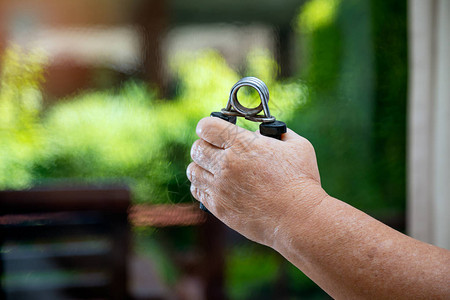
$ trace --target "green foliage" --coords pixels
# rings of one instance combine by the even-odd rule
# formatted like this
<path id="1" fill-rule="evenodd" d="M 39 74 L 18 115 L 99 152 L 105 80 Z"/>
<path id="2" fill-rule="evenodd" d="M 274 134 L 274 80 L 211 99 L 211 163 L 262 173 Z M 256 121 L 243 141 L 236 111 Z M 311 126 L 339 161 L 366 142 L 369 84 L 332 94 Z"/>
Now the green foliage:
<path id="1" fill-rule="evenodd" d="M 376 73 L 374 78 L 375 90 L 374 119 L 374 147 L 376 175 L 376 181 L 382 191 L 383 200 L 387 207 L 397 207 L 404 211 L 405 207 L 406 175 L 407 90 L 408 67 L 407 54 L 407 24 L 406 13 L 407 1 L 378 1 L 372 0 L 371 5 L 373 28 L 375 64 Z"/>
<path id="2" fill-rule="evenodd" d="M 251 244 L 241 244 L 235 245 L 227 252 L 225 272 L 225 282 L 228 295 L 230 299 L 270 299 L 285 298 L 296 299 L 296 296 L 307 299 L 330 299 L 330 297 L 323 291 L 310 279 L 297 268 L 293 265 L 285 260 L 281 255 L 264 246 L 253 243 Z"/>
<path id="3" fill-rule="evenodd" d="M 260 290 L 268 286 L 273 286 L 277 276 L 277 272 L 279 265 L 279 261 L 276 254 L 260 251 L 260 247 L 252 245 L 233 247 L 227 256 L 226 263 L 227 263 L 225 272 L 227 280 L 226 285 L 231 299 L 251 299 L 260 298 L 254 293 L 259 293 Z"/>
<path id="4" fill-rule="evenodd" d="M 163 247 L 162 243 L 155 234 L 156 229 L 148 227 L 134 227 L 133 229 L 134 251 L 139 255 L 145 257 L 154 264 L 154 266 L 159 275 L 163 278 L 165 283 L 172 285 L 176 283 L 180 276 L 180 272 L 177 269 L 173 261 L 169 258 L 167 249 Z"/>
<path id="5" fill-rule="evenodd" d="M 93 92 L 78 96 L 76 99 L 68 99 L 50 108 L 43 122 L 45 128 L 46 150 L 37 163 L 36 169 L 40 178 L 69 178 L 81 181 L 95 181 L 100 179 L 111 180 L 122 178 L 127 179 L 138 200 L 163 198 L 161 187 L 170 177 L 170 173 L 163 156 L 166 136 L 164 132 L 159 132 L 159 120 L 153 116 L 155 108 L 154 97 L 144 86 L 130 83 L 124 86 L 117 93 L 109 92 Z"/>
<path id="6" fill-rule="evenodd" d="M 132 189 L 135 202 L 164 203 L 190 201 L 189 184 L 185 175 L 190 146 L 195 139 L 195 127 L 198 120 L 225 106 L 231 86 L 242 76 L 229 67 L 217 52 L 184 53 L 171 61 L 171 68 L 178 78 L 177 93 L 173 99 L 158 99 L 145 84 L 130 81 L 117 90 L 91 91 L 60 101 L 43 111 L 40 87 L 44 77 L 45 55 L 39 51 L 25 52 L 16 46 L 5 51 L 2 64 L 0 93 L 0 189 L 23 188 L 46 180 L 65 179 L 90 182 L 101 180 L 126 180 Z M 279 68 L 267 51 L 255 48 L 248 57 L 244 75 L 260 77 L 269 86 L 271 112 L 291 128 L 311 140 L 316 149 L 323 185 L 330 194 L 369 212 L 403 211 L 405 201 L 406 63 L 406 1 L 309 0 L 302 6 L 295 24 L 301 43 L 301 68 L 296 77 L 283 81 L 277 79 Z M 243 299 L 276 297 L 275 286 L 281 280 L 286 280 L 286 287 L 290 294 L 319 299 L 327 297 L 304 274 L 290 264 L 282 263 L 276 254 L 262 251 L 253 246 L 237 246 L 228 253 L 226 264 L 226 285 L 232 299 Z M 159 244 L 142 232 L 138 232 L 138 251 L 157 257 L 157 268 L 171 284 L 180 275 Z M 259 103 L 258 97 L 252 89 L 242 89 L 239 94 L 240 102 L 250 105 Z M 240 120 L 238 124 L 252 130 L 257 130 L 257 124 Z M 191 240 L 177 236 L 177 242 L 188 244 Z"/>
<path id="7" fill-rule="evenodd" d="M 310 89 L 310 100 L 306 106 L 302 107 L 291 125 L 293 129 L 307 137 L 315 147 L 324 188 L 331 194 L 359 208 L 376 214 L 394 210 L 400 212 L 404 210 L 405 195 L 406 77 L 406 12 L 405 1 L 361 1 L 311 0 L 302 5 L 296 25 L 302 45 L 302 63 L 300 77 L 305 79 Z"/>
<path id="8" fill-rule="evenodd" d="M 20 188 L 33 183 L 56 179 L 60 179 L 92 182 L 100 180 L 126 180 L 131 187 L 135 201 L 158 203 L 190 201 L 189 184 L 184 172 L 190 160 L 189 149 L 196 137 L 195 126 L 200 119 L 225 106 L 230 88 L 241 77 L 228 66 L 223 58 L 213 50 L 199 53 L 187 53 L 175 58 L 170 65 L 178 79 L 177 96 L 173 99 L 159 99 L 142 83 L 128 82 L 118 90 L 87 92 L 58 102 L 50 107 L 42 116 L 38 113 L 22 114 L 14 127 L 20 128 L 19 124 L 27 124 L 27 134 L 39 143 L 30 143 L 28 158 L 18 157 L 22 170 L 9 165 L 10 170 L 18 173 L 17 177 L 9 181 L 5 175 L 2 188 Z M 275 80 L 277 65 L 266 51 L 255 51 L 248 57 L 248 68 L 252 74 L 266 79 L 272 93 L 271 104 L 274 114 L 287 122 L 295 109 L 306 102 L 307 89 L 299 82 L 280 82 Z M 42 66 L 30 68 L 32 75 L 15 70 L 22 82 L 32 82 L 25 87 L 13 81 L 5 81 L 5 91 L 13 90 L 22 96 L 14 98 L 5 92 L 3 98 L 5 103 L 13 102 L 17 107 L 29 107 L 30 100 L 25 92 L 32 88 L 40 97 L 38 80 Z M 17 136 L 5 141 L 7 151 L 14 151 Z M 23 59 L 21 53 L 17 49 L 9 51 L 16 59 Z M 250 122 L 243 122 L 243 126 L 253 130 L 257 128 Z M 11 126 L 2 130 L 6 136 L 13 131 Z M 243 101 L 252 95 L 242 94 Z M 8 155 L 4 154 L 3 159 L 8 162 Z M 29 115 L 25 123 L 22 119 Z"/>
<path id="9" fill-rule="evenodd" d="M 297 23 L 297 27 L 304 33 L 313 33 L 322 28 L 332 26 L 335 21 L 336 13 L 340 0 L 315 0 L 313 1 L 309 1 L 304 4 L 301 9 L 301 12 L 298 17 Z"/>
<path id="10" fill-rule="evenodd" d="M 40 120 L 42 97 L 39 87 L 43 80 L 43 66 L 46 57 L 38 50 L 27 53 L 23 53 L 19 47 L 14 46 L 5 51 L 2 62 L 0 93 L 0 189 L 9 188 L 22 188 L 28 185 L 32 178 L 31 167 L 41 147 L 42 139 Z"/>

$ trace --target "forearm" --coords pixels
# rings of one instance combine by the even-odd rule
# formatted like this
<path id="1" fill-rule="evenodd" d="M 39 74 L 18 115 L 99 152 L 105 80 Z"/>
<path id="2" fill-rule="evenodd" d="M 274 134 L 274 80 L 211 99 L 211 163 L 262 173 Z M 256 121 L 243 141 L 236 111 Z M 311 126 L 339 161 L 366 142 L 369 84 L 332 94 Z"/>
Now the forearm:
<path id="1" fill-rule="evenodd" d="M 426 298 L 431 299 L 448 298 L 450 294 L 450 252 L 412 239 L 386 226 L 358 210 L 336 199 L 329 197 L 320 186 L 320 179 L 314 149 L 308 141 L 290 130 L 282 136 L 282 141 L 273 139 L 242 129 L 217 118 L 204 118 L 198 123 L 197 130 L 200 140 L 196 141 L 191 150 L 192 161 L 187 170 L 187 175 L 192 184 L 191 191 L 194 197 L 205 205 L 212 213 L 226 224 L 252 240 L 272 247 L 282 254 L 331 295 L 336 298 L 392 298 Z"/>
<path id="2" fill-rule="evenodd" d="M 300 269 L 333 297 L 338 298 L 396 298 L 425 298 L 442 299 L 447 298 L 450 294 L 449 284 L 450 280 L 450 252 L 446 250 L 415 240 L 394 230 L 356 209 L 332 197 L 325 197 L 313 213 L 304 220 L 295 220 L 296 211 L 299 207 L 289 208 L 286 214 L 286 226 L 282 227 L 274 247 L 278 251 Z"/>

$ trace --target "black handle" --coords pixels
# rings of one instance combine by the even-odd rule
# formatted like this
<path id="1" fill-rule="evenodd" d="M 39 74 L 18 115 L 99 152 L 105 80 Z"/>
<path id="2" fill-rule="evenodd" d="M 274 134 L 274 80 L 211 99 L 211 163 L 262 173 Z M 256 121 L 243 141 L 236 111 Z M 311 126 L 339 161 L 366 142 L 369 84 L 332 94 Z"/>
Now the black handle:
<path id="1" fill-rule="evenodd" d="M 221 112 L 212 112 L 210 116 L 212 117 L 216 117 L 224 120 L 233 124 L 236 124 L 237 119 L 236 116 L 232 116 L 226 115 Z"/>
<path id="2" fill-rule="evenodd" d="M 260 126 L 260 133 L 265 136 L 274 138 L 280 140 L 283 133 L 286 133 L 287 129 L 286 125 L 284 122 L 278 121 L 273 121 L 275 122 L 265 123 L 261 123 Z"/>

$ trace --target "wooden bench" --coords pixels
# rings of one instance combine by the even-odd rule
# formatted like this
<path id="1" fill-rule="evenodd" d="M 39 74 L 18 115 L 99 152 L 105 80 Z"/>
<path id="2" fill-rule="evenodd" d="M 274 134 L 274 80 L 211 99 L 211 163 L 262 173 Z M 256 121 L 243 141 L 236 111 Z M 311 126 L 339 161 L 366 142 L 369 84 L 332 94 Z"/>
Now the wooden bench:
<path id="1" fill-rule="evenodd" d="M 125 187 L 87 188 L 35 189 L 27 191 L 0 191 L 0 270 L 1 276 L 0 299 L 123 299 L 128 298 L 127 281 L 127 260 L 129 249 L 130 229 L 127 218 L 127 213 L 130 203 L 130 193 Z"/>

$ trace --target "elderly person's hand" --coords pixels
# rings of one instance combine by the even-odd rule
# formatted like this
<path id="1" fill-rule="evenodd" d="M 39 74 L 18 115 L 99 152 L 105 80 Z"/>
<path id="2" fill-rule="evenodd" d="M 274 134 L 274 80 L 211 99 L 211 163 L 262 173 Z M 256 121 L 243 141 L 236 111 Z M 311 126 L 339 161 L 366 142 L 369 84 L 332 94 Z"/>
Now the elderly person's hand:
<path id="1" fill-rule="evenodd" d="M 306 274 L 334 298 L 355 299 L 448 299 L 450 294 L 450 251 L 415 240 L 381 223 L 362 212 L 339 200 L 327 195 L 321 187 L 314 149 L 308 141 L 289 130 L 279 141 L 241 128 L 217 118 L 208 117 L 201 120 L 196 129 L 200 138 L 192 147 L 191 154 L 193 161 L 188 167 L 187 174 L 192 184 L 191 191 L 195 198 L 200 201 L 216 216 L 230 227 L 251 239 L 274 248 Z"/>
<path id="2" fill-rule="evenodd" d="M 194 143 L 191 150 L 192 163 L 187 167 L 187 176 L 192 183 L 191 190 L 194 197 L 205 205 L 209 210 L 226 224 L 250 239 L 273 247 L 274 236 L 282 233 L 285 227 L 291 223 L 289 211 L 296 207 L 301 214 L 294 215 L 297 221 L 307 218 L 318 204 L 326 195 L 320 185 L 320 179 L 314 149 L 309 141 L 290 130 L 279 140 L 263 136 L 257 132 L 252 132 L 217 118 L 207 117 L 198 122 L 197 133 L 200 139 Z"/>

